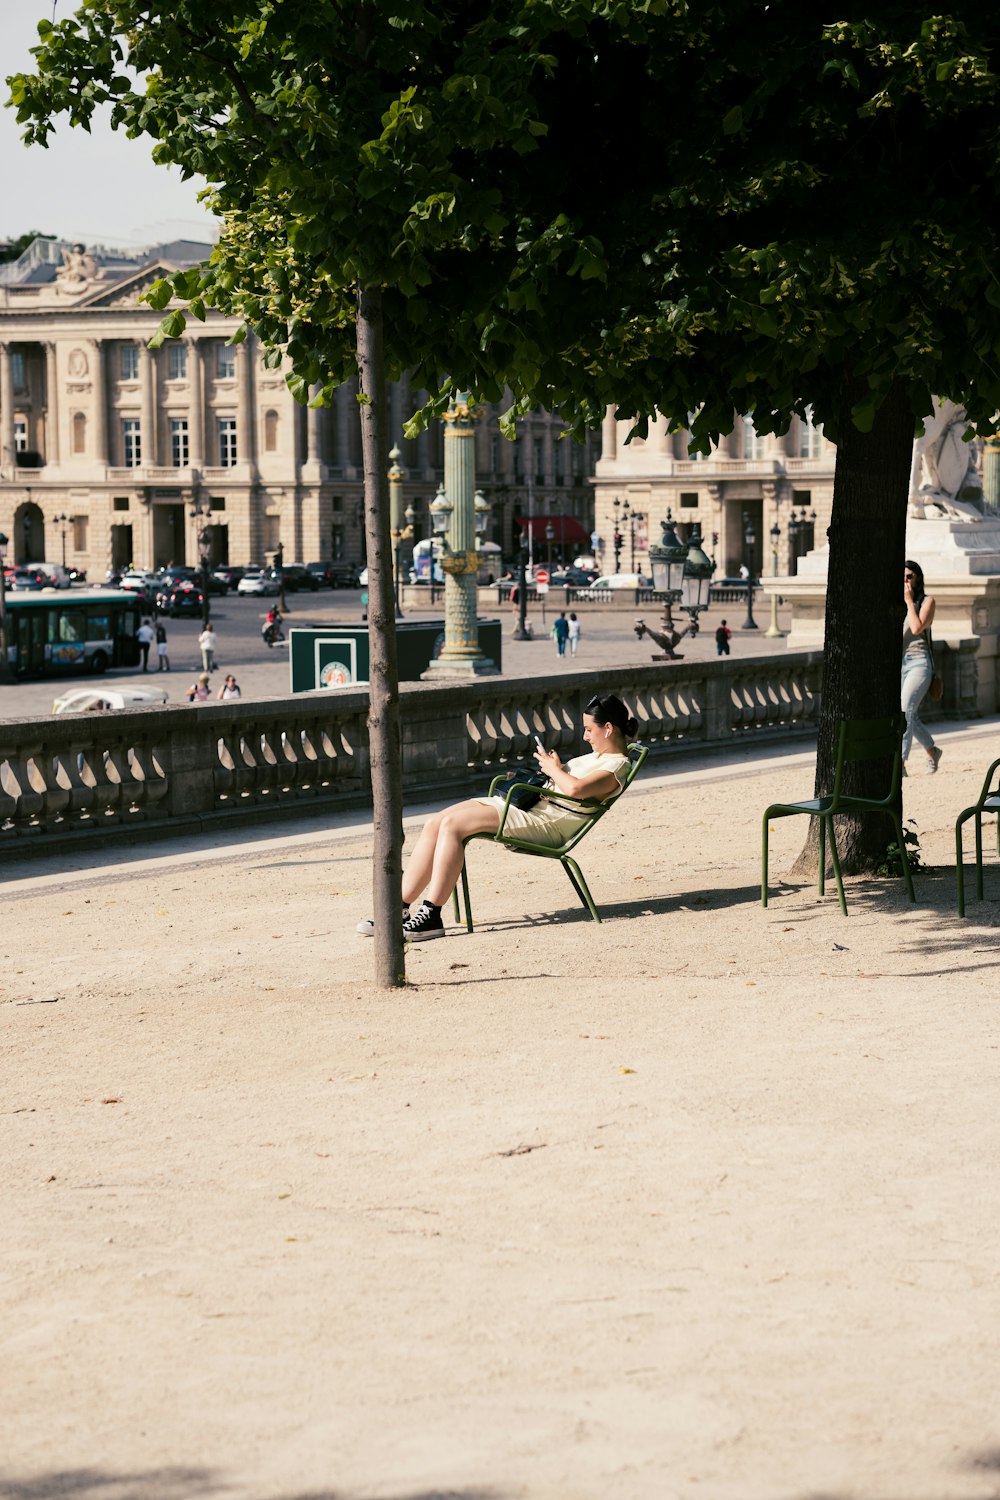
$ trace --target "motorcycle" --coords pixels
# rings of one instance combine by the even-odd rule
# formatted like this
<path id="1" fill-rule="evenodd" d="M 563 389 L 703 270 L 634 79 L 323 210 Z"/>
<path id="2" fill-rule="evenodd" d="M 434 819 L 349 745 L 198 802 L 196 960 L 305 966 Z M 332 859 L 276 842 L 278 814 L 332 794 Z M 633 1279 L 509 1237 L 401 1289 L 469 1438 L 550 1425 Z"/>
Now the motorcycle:
<path id="1" fill-rule="evenodd" d="M 276 621 L 265 624 L 262 628 L 262 638 L 268 647 L 274 647 L 276 644 L 285 640 L 284 634 L 281 628 L 281 622 Z"/>

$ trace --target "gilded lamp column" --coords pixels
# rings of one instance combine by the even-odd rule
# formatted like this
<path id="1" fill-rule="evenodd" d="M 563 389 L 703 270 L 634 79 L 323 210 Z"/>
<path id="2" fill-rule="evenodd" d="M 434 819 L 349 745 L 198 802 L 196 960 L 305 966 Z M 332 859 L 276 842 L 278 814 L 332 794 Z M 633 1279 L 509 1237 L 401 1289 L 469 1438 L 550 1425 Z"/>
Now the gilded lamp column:
<path id="1" fill-rule="evenodd" d="M 426 681 L 458 675 L 485 675 L 497 673 L 498 668 L 479 648 L 477 582 L 479 559 L 476 544 L 477 517 L 475 487 L 475 465 L 476 413 L 471 409 L 467 393 L 457 393 L 444 417 L 444 495 L 432 504 L 430 511 L 446 524 L 440 564 L 445 574 L 445 642 L 439 655 L 422 675 Z"/>

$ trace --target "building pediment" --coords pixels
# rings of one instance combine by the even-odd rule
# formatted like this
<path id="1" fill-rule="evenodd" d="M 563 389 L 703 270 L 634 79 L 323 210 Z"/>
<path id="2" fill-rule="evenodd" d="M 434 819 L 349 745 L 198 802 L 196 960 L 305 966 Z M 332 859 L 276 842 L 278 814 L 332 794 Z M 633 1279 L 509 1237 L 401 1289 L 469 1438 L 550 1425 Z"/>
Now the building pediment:
<path id="1" fill-rule="evenodd" d="M 156 281 L 176 271 L 178 267 L 160 261 L 143 267 L 141 271 L 110 286 L 103 284 L 75 302 L 75 309 L 89 309 L 136 308 L 143 293 Z"/>

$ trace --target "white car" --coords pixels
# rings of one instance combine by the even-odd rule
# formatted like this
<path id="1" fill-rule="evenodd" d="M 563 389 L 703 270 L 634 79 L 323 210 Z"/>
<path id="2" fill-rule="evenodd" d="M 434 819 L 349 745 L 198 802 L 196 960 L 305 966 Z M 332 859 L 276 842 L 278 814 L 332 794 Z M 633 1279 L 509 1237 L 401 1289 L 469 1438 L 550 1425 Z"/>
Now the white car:
<path id="1" fill-rule="evenodd" d="M 148 708 L 161 705 L 170 699 L 166 688 L 149 688 L 141 687 L 121 690 L 86 688 L 72 690 L 55 699 L 53 706 L 53 714 L 117 711 L 133 708 Z"/>
<path id="2" fill-rule="evenodd" d="M 280 587 L 278 581 L 271 575 L 270 571 L 261 570 L 245 573 L 237 585 L 237 593 L 241 595 L 275 596 L 280 593 Z"/>
<path id="3" fill-rule="evenodd" d="M 652 582 L 639 573 L 619 573 L 611 575 L 603 575 L 597 578 L 588 586 L 592 589 L 632 589 L 652 587 Z"/>

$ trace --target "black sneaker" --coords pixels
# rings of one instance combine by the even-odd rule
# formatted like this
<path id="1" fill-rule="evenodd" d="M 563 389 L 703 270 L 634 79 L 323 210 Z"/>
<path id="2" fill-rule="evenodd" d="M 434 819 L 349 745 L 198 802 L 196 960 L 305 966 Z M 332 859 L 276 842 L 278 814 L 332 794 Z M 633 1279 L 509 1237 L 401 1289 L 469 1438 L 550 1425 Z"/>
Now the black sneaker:
<path id="1" fill-rule="evenodd" d="M 414 914 L 404 921 L 403 927 L 404 941 L 419 942 L 445 936 L 445 930 L 439 909 L 424 901 Z"/>
<path id="2" fill-rule="evenodd" d="M 373 936 L 375 927 L 374 919 L 364 919 L 356 925 L 356 932 L 360 935 L 371 937 Z M 409 915 L 409 906 L 403 905 L 403 917 L 404 925 Z"/>

